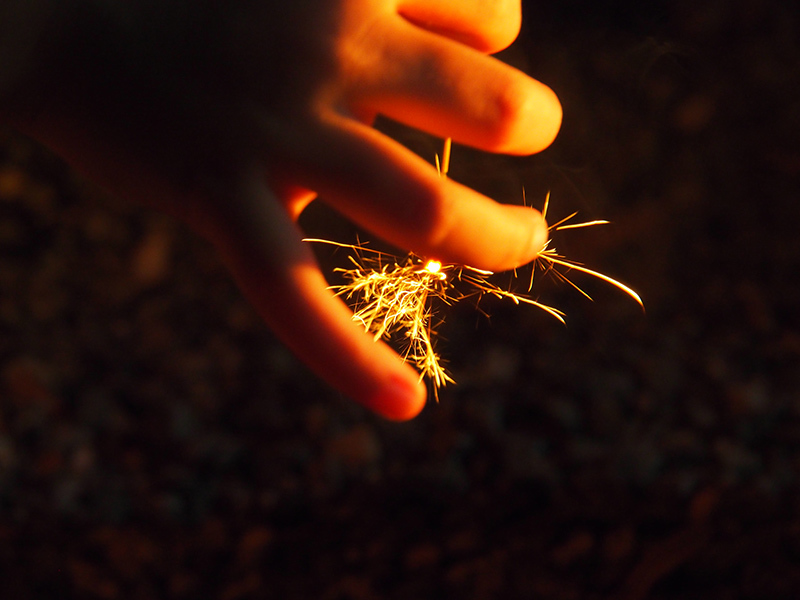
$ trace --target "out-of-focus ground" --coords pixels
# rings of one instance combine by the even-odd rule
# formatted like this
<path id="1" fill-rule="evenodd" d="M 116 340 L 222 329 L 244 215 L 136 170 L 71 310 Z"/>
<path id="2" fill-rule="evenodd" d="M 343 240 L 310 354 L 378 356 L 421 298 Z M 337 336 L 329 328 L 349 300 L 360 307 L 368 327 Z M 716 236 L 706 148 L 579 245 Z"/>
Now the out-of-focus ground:
<path id="1" fill-rule="evenodd" d="M 583 218 L 608 218 L 612 225 L 560 235 L 556 248 L 637 288 L 646 302 L 646 314 L 615 289 L 579 277 L 596 301 L 541 281 L 541 298 L 567 311 L 567 328 L 535 308 L 489 303 L 490 322 L 466 305 L 450 311 L 440 348 L 457 380 L 412 423 L 389 424 L 354 405 L 313 378 L 268 332 L 236 290 L 208 245 L 165 216 L 107 198 L 35 145 L 6 131 L 0 142 L 0 578 L 2 598 L 316 598 L 321 599 L 518 598 L 567 599 L 800 598 L 800 72 L 798 9 L 779 1 L 568 2 L 526 4 L 523 37 L 504 57 L 553 87 L 564 103 L 564 128 L 553 147 L 540 156 L 509 159 L 455 148 L 451 175 L 506 201 L 520 202 L 522 187 L 534 206 L 552 189 L 553 217 L 578 210 Z M 313 235 L 340 236 L 349 228 L 314 208 L 304 220 Z M 399 130 L 397 136 L 431 158 L 437 144 Z"/>

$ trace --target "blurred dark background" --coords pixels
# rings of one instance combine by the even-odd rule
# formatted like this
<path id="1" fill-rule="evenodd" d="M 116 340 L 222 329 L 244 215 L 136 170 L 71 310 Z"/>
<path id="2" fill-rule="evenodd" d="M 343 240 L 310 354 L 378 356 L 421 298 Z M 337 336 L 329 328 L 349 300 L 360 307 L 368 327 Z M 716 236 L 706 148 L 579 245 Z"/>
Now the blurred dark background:
<path id="1" fill-rule="evenodd" d="M 302 598 L 339 599 L 472 598 L 619 599 L 800 598 L 800 235 L 800 62 L 798 9 L 780 0 L 526 2 L 523 36 L 503 57 L 554 88 L 564 105 L 564 128 L 552 148 L 533 158 L 494 157 L 455 147 L 451 175 L 504 201 L 540 204 L 550 189 L 554 217 L 578 210 L 582 218 L 608 218 L 612 225 L 562 234 L 557 249 L 635 287 L 645 299 L 646 313 L 614 288 L 580 278 L 593 303 L 566 287 L 540 283 L 542 299 L 568 312 L 566 328 L 535 308 L 490 304 L 490 321 L 466 305 L 449 312 L 441 347 L 457 382 L 411 423 L 384 423 L 317 381 L 272 337 L 240 295 L 208 245 L 169 218 L 106 197 L 32 142 L 6 131 L 0 132 L 0 585 L 3 598 Z M 311 234 L 336 237 L 350 230 L 318 207 L 303 218 Z M 439 143 L 384 123 L 401 140 L 431 159 Z"/>

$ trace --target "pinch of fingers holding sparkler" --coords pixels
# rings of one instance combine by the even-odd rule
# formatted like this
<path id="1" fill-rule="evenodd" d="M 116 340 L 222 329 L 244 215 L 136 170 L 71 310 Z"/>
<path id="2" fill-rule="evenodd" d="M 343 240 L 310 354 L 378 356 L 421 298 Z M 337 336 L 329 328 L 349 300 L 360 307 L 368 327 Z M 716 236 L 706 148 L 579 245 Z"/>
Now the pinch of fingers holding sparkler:
<path id="1" fill-rule="evenodd" d="M 562 120 L 560 105 L 552 90 L 488 55 L 512 43 L 520 27 L 520 0 L 233 0 L 223 3 L 207 0 L 5 0 L 0 7 L 0 119 L 50 146 L 86 175 L 120 196 L 148 203 L 184 219 L 218 248 L 242 289 L 270 326 L 313 370 L 344 393 L 390 419 L 409 419 L 421 411 L 427 393 L 414 369 L 352 321 L 349 309 L 330 292 L 294 220 L 317 194 L 348 217 L 394 245 L 443 260 L 493 270 L 510 269 L 534 260 L 547 240 L 547 225 L 535 209 L 501 205 L 437 173 L 430 164 L 368 126 L 377 113 L 485 151 L 524 155 L 542 150 L 553 141 Z"/>

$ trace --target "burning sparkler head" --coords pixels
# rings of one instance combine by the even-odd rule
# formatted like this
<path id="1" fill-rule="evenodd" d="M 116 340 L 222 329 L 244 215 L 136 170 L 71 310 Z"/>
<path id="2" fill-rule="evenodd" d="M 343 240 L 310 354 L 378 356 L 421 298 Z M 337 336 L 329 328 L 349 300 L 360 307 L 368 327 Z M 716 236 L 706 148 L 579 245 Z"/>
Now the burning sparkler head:
<path id="1" fill-rule="evenodd" d="M 440 279 L 446 279 L 446 275 L 441 272 L 442 267 L 442 263 L 439 261 L 431 259 L 425 265 L 424 270 L 433 275 L 438 275 Z"/>

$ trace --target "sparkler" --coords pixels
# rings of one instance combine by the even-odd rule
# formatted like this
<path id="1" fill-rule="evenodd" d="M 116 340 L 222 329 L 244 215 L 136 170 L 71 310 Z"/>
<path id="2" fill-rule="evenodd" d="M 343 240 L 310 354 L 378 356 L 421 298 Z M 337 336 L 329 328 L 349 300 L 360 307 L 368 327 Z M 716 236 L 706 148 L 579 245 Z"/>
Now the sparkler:
<path id="1" fill-rule="evenodd" d="M 483 296 L 491 296 L 537 307 L 564 324 L 566 315 L 559 309 L 542 303 L 530 296 L 537 272 L 568 284 L 590 300 L 590 296 L 567 275 L 572 270 L 597 278 L 616 287 L 631 297 L 643 308 L 642 300 L 633 289 L 610 277 L 560 255 L 552 245 L 552 237 L 531 264 L 531 274 L 526 293 L 519 293 L 497 286 L 488 279 L 495 273 L 464 265 L 445 264 L 433 259 L 427 260 L 412 253 L 401 259 L 391 254 L 368 248 L 365 244 L 344 244 L 322 239 L 309 239 L 305 241 L 334 245 L 351 250 L 353 254 L 348 257 L 354 268 L 334 270 L 340 273 L 345 283 L 330 287 L 351 304 L 354 312 L 353 319 L 361 324 L 375 339 L 398 340 L 402 347 L 401 356 L 419 370 L 421 379 L 426 377 L 431 381 L 438 401 L 438 388 L 455 382 L 443 366 L 443 362 L 436 350 L 437 327 L 444 321 L 437 309 L 473 297 L 476 307 Z M 577 212 L 549 227 L 550 232 L 608 224 L 605 220 L 571 223 Z M 450 152 L 450 140 L 446 139 L 441 162 L 436 155 L 436 167 L 442 178 L 447 176 Z M 550 197 L 548 192 L 541 214 L 546 218 Z"/>

